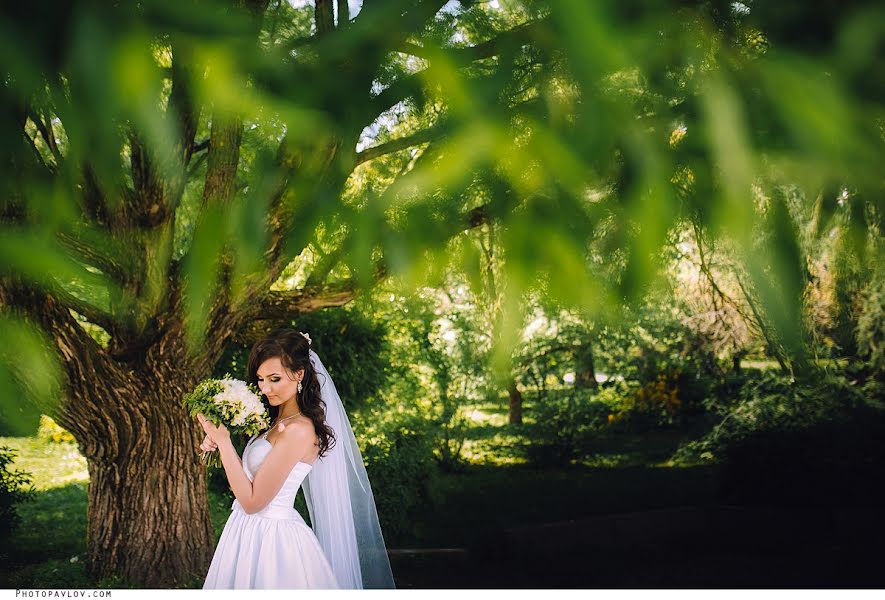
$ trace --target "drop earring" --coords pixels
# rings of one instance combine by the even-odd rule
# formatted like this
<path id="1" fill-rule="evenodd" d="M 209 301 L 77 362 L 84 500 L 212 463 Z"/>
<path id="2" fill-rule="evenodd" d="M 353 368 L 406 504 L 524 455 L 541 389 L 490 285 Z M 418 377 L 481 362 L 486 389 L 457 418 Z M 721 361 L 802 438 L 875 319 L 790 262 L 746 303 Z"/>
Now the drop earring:
<path id="1" fill-rule="evenodd" d="M 302 391 L 303 387 L 301 381 L 299 381 L 297 387 L 297 391 L 300 393 Z"/>

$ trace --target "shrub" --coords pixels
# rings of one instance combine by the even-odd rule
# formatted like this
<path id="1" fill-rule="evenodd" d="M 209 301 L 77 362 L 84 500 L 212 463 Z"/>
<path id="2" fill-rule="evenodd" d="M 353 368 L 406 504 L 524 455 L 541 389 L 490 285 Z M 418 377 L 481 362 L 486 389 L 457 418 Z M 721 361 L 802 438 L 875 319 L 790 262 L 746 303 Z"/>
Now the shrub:
<path id="1" fill-rule="evenodd" d="M 634 311 L 628 310 L 623 324 L 603 327 L 599 336 L 599 367 L 606 372 L 619 374 L 630 386 L 623 391 L 624 406 L 614 413 L 614 421 L 632 429 L 640 431 L 661 426 L 680 425 L 682 417 L 698 415 L 709 410 L 715 387 L 722 377 L 722 369 L 709 343 L 686 327 L 678 310 L 650 298 Z"/>
<path id="2" fill-rule="evenodd" d="M 672 458 L 679 463 L 716 462 L 722 464 L 720 472 L 722 491 L 730 501 L 752 501 L 767 502 L 800 501 L 807 503 L 855 502 L 882 496 L 883 478 L 881 466 L 885 455 L 880 441 L 885 435 L 885 411 L 867 402 L 862 391 L 842 377 L 829 376 L 803 383 L 792 382 L 779 373 L 766 373 L 757 381 L 744 386 L 741 400 L 709 434 L 698 440 L 683 445 Z"/>
<path id="3" fill-rule="evenodd" d="M 5 538 L 12 532 L 19 523 L 19 517 L 15 509 L 17 504 L 33 499 L 32 494 L 33 490 L 31 475 L 23 471 L 11 469 L 15 456 L 15 450 L 6 446 L 0 446 L 0 534 Z"/>
<path id="4" fill-rule="evenodd" d="M 389 543 L 411 532 L 419 514 L 427 505 L 433 506 L 438 503 L 437 491 L 438 469 L 434 457 L 434 436 L 426 422 L 417 416 L 394 413 L 385 419 L 378 419 L 369 424 L 355 423 L 354 427 L 357 432 L 385 538 Z"/>
<path id="5" fill-rule="evenodd" d="M 880 277 L 870 285 L 863 295 L 862 307 L 857 321 L 856 332 L 858 351 L 867 361 L 871 372 L 881 378 L 885 376 L 885 278 Z"/>
<path id="6" fill-rule="evenodd" d="M 681 405 L 678 382 L 681 372 L 680 368 L 670 373 L 659 373 L 656 378 L 636 387 L 626 394 L 619 410 L 608 417 L 609 424 L 622 426 L 634 430 L 646 430 L 665 425 L 672 425 L 677 417 Z"/>
<path id="7" fill-rule="evenodd" d="M 457 471 L 464 467 L 465 461 L 462 455 L 462 451 L 469 427 L 469 420 L 463 415 L 462 406 L 466 403 L 466 399 L 444 396 L 438 414 L 429 416 L 427 420 L 429 433 L 431 434 L 434 458 L 443 470 L 449 472 Z"/>
<path id="8" fill-rule="evenodd" d="M 538 437 L 527 447 L 528 459 L 540 465 L 565 465 L 585 455 L 589 439 L 606 426 L 612 408 L 608 403 L 596 399 L 592 390 L 567 389 L 559 392 L 549 392 L 542 402 L 536 403 L 534 410 L 536 423 L 535 427 Z"/>

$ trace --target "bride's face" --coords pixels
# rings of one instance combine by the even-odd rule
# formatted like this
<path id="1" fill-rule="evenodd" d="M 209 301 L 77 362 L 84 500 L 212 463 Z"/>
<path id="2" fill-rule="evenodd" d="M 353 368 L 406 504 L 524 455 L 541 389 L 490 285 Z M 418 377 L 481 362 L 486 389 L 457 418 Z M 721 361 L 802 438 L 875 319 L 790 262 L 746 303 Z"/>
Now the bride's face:
<path id="1" fill-rule="evenodd" d="M 291 374 L 283 365 L 279 357 L 275 357 L 262 362 L 257 371 L 258 387 L 272 406 L 279 406 L 296 396 L 298 383 L 304 375 L 303 369 Z"/>

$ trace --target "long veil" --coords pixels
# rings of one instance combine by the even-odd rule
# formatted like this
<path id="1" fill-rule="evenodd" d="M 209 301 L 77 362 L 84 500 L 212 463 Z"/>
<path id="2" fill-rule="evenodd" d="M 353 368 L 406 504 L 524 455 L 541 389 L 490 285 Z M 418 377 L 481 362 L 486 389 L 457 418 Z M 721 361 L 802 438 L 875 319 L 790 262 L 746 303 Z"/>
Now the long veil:
<path id="1" fill-rule="evenodd" d="M 341 589 L 395 588 L 394 581 L 376 510 L 374 499 L 360 451 L 334 382 L 317 354 L 311 349 L 308 353 L 321 385 L 321 397 L 325 404 L 326 421 L 336 434 L 336 442 L 326 455 L 317 460 L 303 484 L 306 502 L 314 531 L 331 565 Z"/>

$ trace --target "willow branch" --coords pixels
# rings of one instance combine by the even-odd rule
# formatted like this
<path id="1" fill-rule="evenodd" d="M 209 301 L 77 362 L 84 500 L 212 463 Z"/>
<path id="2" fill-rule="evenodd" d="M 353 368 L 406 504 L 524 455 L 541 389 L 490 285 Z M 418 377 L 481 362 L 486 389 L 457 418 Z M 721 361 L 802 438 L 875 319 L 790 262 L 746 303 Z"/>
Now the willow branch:
<path id="1" fill-rule="evenodd" d="M 395 49 L 400 52 L 428 60 L 443 59 L 456 66 L 464 66 L 472 62 L 496 56 L 504 52 L 527 44 L 546 32 L 550 24 L 548 18 L 529 22 L 504 32 L 492 39 L 472 46 L 460 47 L 444 47 L 422 46 L 409 42 L 402 42 Z"/>
<path id="2" fill-rule="evenodd" d="M 354 166 L 361 164 L 379 157 L 439 139 L 450 129 L 442 124 L 437 124 L 408 136 L 389 141 L 366 149 L 356 154 L 354 158 Z"/>
<path id="3" fill-rule="evenodd" d="M 351 279 L 343 282 L 318 289 L 308 289 L 288 291 L 271 291 L 266 295 L 256 318 L 265 320 L 284 319 L 291 318 L 300 314 L 312 312 L 325 308 L 343 306 L 356 297 L 358 290 L 356 283 Z"/>

